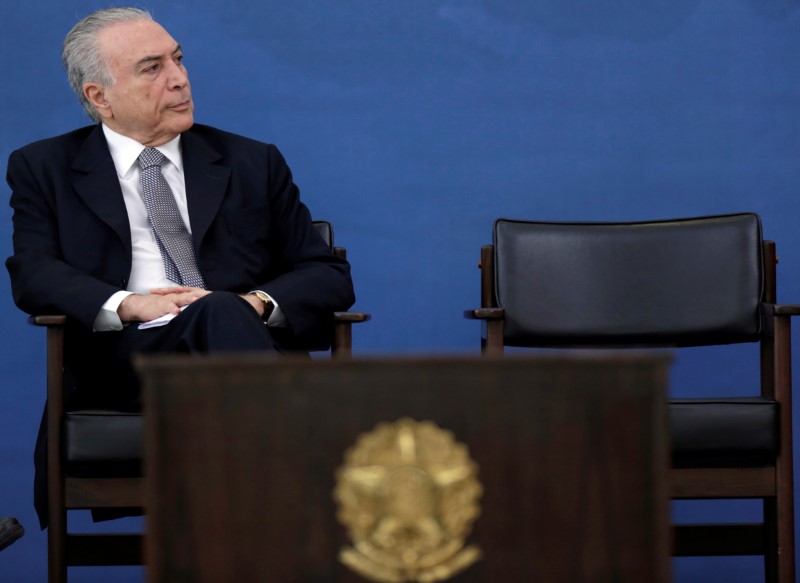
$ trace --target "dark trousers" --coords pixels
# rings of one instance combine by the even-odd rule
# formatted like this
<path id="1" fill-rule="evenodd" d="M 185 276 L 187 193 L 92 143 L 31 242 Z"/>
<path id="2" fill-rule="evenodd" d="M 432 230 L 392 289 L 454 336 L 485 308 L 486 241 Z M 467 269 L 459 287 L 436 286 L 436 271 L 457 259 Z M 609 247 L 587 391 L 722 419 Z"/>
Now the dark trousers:
<path id="1" fill-rule="evenodd" d="M 65 358 L 70 377 L 66 385 L 76 387 L 68 402 L 68 407 L 72 408 L 105 406 L 136 410 L 140 405 L 140 386 L 132 364 L 133 357 L 138 354 L 199 354 L 241 352 L 280 353 L 267 327 L 250 304 L 237 294 L 230 292 L 213 292 L 191 304 L 167 325 L 141 330 L 136 323 L 128 325 L 120 332 L 88 332 L 84 330 L 68 330 L 65 346 Z"/>

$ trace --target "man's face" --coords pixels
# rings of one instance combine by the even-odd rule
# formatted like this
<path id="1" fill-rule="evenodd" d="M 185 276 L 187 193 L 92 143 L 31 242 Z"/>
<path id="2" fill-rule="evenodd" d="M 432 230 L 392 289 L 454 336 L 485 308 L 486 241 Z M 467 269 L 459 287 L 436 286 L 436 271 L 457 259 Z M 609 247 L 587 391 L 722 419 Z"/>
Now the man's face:
<path id="1" fill-rule="evenodd" d="M 103 122 L 111 128 L 148 146 L 157 146 L 167 142 L 192 126 L 194 109 L 187 72 L 183 65 L 181 46 L 158 24 L 147 19 L 116 24 L 101 30 L 98 36 L 100 46 L 115 82 L 109 87 L 88 83 L 83 89 L 95 106 Z"/>

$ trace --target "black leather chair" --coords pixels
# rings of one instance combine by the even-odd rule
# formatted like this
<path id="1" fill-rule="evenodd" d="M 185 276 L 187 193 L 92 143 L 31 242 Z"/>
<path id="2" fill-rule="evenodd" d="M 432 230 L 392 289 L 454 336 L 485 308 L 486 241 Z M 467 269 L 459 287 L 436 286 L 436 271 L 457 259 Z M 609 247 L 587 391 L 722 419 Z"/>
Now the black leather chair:
<path id="1" fill-rule="evenodd" d="M 774 242 L 763 241 L 760 220 L 756 214 L 730 215 L 635 223 L 554 223 L 500 219 L 494 223 L 493 244 L 482 248 L 480 264 L 482 272 L 481 307 L 465 314 L 484 323 L 482 344 L 485 354 L 501 354 L 506 346 L 572 348 L 677 347 L 747 343 L 760 344 L 760 387 L 752 387 L 751 397 L 711 398 L 698 387 L 697 398 L 672 400 L 668 404 L 672 445 L 671 492 L 673 499 L 762 498 L 764 520 L 757 524 L 674 525 L 674 556 L 764 555 L 767 582 L 795 582 L 793 503 L 790 316 L 800 314 L 800 307 L 776 304 L 776 256 Z"/>
<path id="2" fill-rule="evenodd" d="M 110 516 L 142 511 L 144 486 L 142 475 L 143 420 L 141 414 L 122 411 L 100 410 L 66 410 L 64 399 L 64 331 L 66 317 L 42 315 L 28 318 L 32 324 L 47 327 L 47 404 L 48 442 L 47 456 L 49 516 L 48 525 L 48 570 L 50 583 L 66 583 L 68 566 L 105 566 L 140 565 L 144 563 L 142 534 L 137 533 L 92 534 L 68 532 L 67 513 L 72 510 L 87 509 Z M 351 324 L 369 320 L 369 315 L 355 312 L 336 312 L 334 316 L 331 353 L 333 358 L 349 358 L 351 354 Z M 336 254 L 346 259 L 346 249 L 333 246 L 333 230 L 330 223 L 316 220 L 314 225 Z"/>

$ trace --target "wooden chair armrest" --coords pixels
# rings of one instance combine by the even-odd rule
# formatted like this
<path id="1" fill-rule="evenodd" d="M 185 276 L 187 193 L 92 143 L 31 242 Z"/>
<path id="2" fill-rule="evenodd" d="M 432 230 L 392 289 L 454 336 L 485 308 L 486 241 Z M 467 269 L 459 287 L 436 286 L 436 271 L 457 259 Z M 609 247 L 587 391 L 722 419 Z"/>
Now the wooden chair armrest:
<path id="1" fill-rule="evenodd" d="M 464 313 L 464 317 L 468 319 L 489 320 L 502 320 L 504 317 L 504 308 L 479 308 L 478 309 L 466 310 Z"/>
<path id="2" fill-rule="evenodd" d="M 39 316 L 29 316 L 28 323 L 32 325 L 41 326 L 64 325 L 66 321 L 66 317 L 62 315 L 43 315 Z M 371 320 L 371 315 L 363 313 L 353 312 L 334 312 L 334 318 L 335 322 L 346 322 L 357 323 Z"/>
<path id="3" fill-rule="evenodd" d="M 352 324 L 368 321 L 371 317 L 369 314 L 354 312 L 334 312 L 334 327 L 332 343 L 332 356 L 336 358 L 345 359 L 351 358 L 352 340 Z"/>
<path id="4" fill-rule="evenodd" d="M 371 319 L 371 315 L 363 313 L 355 312 L 334 312 L 334 320 L 335 324 L 348 322 L 351 323 L 356 323 L 365 322 Z"/>
<path id="5" fill-rule="evenodd" d="M 62 315 L 41 315 L 39 316 L 30 316 L 27 320 L 29 324 L 39 326 L 63 326 L 66 321 L 66 316 Z"/>
<path id="6" fill-rule="evenodd" d="M 777 316 L 791 316 L 800 315 L 800 305 L 794 304 L 774 304 L 774 314 Z"/>

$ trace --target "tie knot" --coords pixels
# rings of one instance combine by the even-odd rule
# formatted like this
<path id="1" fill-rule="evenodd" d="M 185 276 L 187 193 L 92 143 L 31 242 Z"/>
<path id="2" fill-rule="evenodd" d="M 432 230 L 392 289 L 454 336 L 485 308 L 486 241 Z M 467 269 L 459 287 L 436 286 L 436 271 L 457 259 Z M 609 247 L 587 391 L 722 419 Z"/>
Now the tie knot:
<path id="1" fill-rule="evenodd" d="M 165 159 L 165 155 L 158 150 L 153 148 L 145 148 L 137 159 L 141 170 L 155 166 L 160 167 Z"/>

